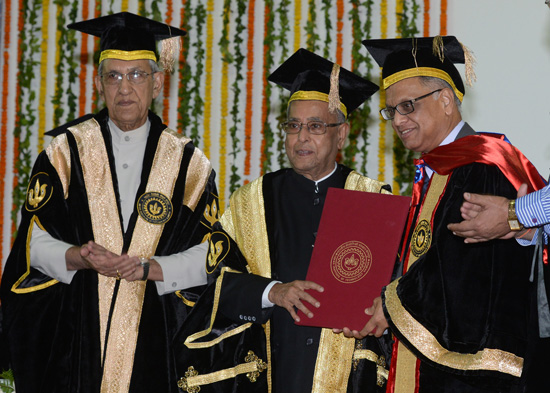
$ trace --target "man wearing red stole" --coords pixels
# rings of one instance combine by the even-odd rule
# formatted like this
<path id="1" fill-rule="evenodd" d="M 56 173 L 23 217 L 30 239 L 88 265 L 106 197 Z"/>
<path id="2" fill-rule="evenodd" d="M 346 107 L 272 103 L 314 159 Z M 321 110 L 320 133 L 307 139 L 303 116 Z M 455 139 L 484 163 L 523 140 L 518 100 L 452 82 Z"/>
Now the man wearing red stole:
<path id="1" fill-rule="evenodd" d="M 395 337 L 387 392 L 403 393 L 448 392 L 493 392 L 540 391 L 539 378 L 545 366 L 536 353 L 548 343 L 538 337 L 536 301 L 533 294 L 536 290 L 530 278 L 532 250 L 521 246 L 514 240 L 496 240 L 478 245 L 466 244 L 447 229 L 447 224 L 459 221 L 464 192 L 487 193 L 514 198 L 520 185 L 526 182 L 532 191 L 540 188 L 545 184 L 531 163 L 501 135 L 476 133 L 461 117 L 460 106 L 466 89 L 454 63 L 466 63 L 466 77 L 471 77 L 470 54 L 455 37 L 436 37 L 378 40 L 365 40 L 364 44 L 383 70 L 383 85 L 386 95 L 386 107 L 380 111 L 383 118 L 389 121 L 407 149 L 421 153 L 415 163 L 417 167 L 412 204 L 400 251 L 395 280 L 387 286 L 368 312 L 374 314 L 361 332 L 344 330 L 347 336 L 381 335 L 388 325 Z"/>

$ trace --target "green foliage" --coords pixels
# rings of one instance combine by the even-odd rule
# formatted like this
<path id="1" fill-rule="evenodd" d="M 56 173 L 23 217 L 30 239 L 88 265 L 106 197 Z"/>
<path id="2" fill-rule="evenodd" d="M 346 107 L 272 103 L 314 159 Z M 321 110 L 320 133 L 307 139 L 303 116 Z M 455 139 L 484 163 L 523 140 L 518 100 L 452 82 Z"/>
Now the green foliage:
<path id="1" fill-rule="evenodd" d="M 316 31 L 318 23 L 317 19 L 316 6 L 316 0 L 309 0 L 309 12 L 310 16 L 307 20 L 305 28 L 307 36 L 306 47 L 309 50 L 316 53 L 319 48 L 318 42 L 320 38 Z"/>
<path id="2" fill-rule="evenodd" d="M 204 105 L 201 82 L 204 71 L 205 53 L 205 47 L 203 37 L 206 20 L 206 6 L 200 1 L 196 7 L 193 14 L 195 19 L 194 29 L 197 39 L 192 45 L 195 50 L 196 69 L 192 77 L 192 87 L 188 90 L 193 100 L 191 106 L 192 113 L 191 118 L 191 128 L 188 134 L 195 144 L 199 143 L 203 129 L 202 128 L 202 117 Z"/>
<path id="3" fill-rule="evenodd" d="M 243 53 L 242 46 L 244 41 L 243 37 L 246 27 L 242 22 L 246 20 L 245 15 L 248 1 L 242 0 L 236 0 L 237 10 L 237 14 L 235 20 L 236 24 L 233 45 L 233 62 L 236 76 L 232 85 L 233 97 L 233 104 L 230 111 L 232 120 L 232 127 L 230 128 L 231 144 L 230 154 L 232 158 L 230 181 L 230 191 L 231 193 L 239 187 L 241 178 L 238 173 L 239 169 L 236 163 L 238 155 L 241 151 L 239 136 L 239 124 L 242 123 L 242 112 L 240 107 L 241 84 L 244 79 L 245 72 L 243 68 L 245 57 Z"/>
<path id="4" fill-rule="evenodd" d="M 179 66 L 178 72 L 179 72 L 180 85 L 178 91 L 178 100 L 179 104 L 177 109 L 178 115 L 178 122 L 177 120 L 178 129 L 184 131 L 182 132 L 187 133 L 187 128 L 190 124 L 189 110 L 191 106 L 191 100 L 189 88 L 192 76 L 191 68 L 186 60 L 189 55 L 189 39 L 184 39 L 182 42 L 182 52 L 184 60 Z M 189 25 L 189 15 L 193 14 L 191 6 L 191 1 L 185 1 L 182 25 L 185 26 Z"/>
<path id="5" fill-rule="evenodd" d="M 14 139 L 19 142 L 19 154 L 15 160 L 15 171 L 18 175 L 17 183 L 13 191 L 13 198 L 14 206 L 11 216 L 13 224 L 17 222 L 17 214 L 25 200 L 27 186 L 32 167 L 31 137 L 37 130 L 36 92 L 33 86 L 33 80 L 41 75 L 36 71 L 40 64 L 36 57 L 40 52 L 41 25 L 37 20 L 42 7 L 42 2 L 37 0 L 23 2 L 22 12 L 28 27 L 21 32 L 21 58 L 19 63 L 18 84 L 20 88 L 17 104 L 18 109 L 14 131 Z"/>
<path id="6" fill-rule="evenodd" d="M 334 12 L 334 5 L 332 0 L 322 0 L 322 4 L 321 9 L 323 11 L 325 23 L 325 35 L 323 43 L 323 57 L 328 58 L 330 46 L 332 42 L 332 36 L 333 32 L 332 21 L 331 17 Z"/>
<path id="7" fill-rule="evenodd" d="M 279 63 L 280 65 L 288 58 L 288 38 L 290 34 L 290 22 L 288 18 L 291 1 L 289 0 L 281 0 L 276 11 L 279 21 L 279 33 L 275 37 L 275 43 L 281 50 L 281 55 Z M 287 111 L 289 97 L 285 89 L 280 102 L 279 113 L 276 118 L 278 123 L 285 121 L 287 116 Z M 280 168 L 287 166 L 286 156 L 284 146 L 284 136 L 278 139 L 277 148 L 277 163 Z"/>
<path id="8" fill-rule="evenodd" d="M 265 89 L 264 95 L 265 103 L 265 120 L 263 124 L 263 133 L 264 137 L 263 150 L 264 161 L 262 163 L 262 174 L 266 173 L 271 171 L 271 161 L 273 153 L 271 152 L 271 148 L 275 140 L 275 134 L 272 129 L 269 120 L 269 115 L 271 108 L 271 101 L 272 87 L 271 83 L 267 83 Z M 270 75 L 274 62 L 273 52 L 274 44 L 273 31 L 274 33 L 274 27 L 273 0 L 265 0 L 266 16 L 266 32 L 264 40 L 264 46 L 268 48 L 265 52 L 264 65 L 264 78 L 266 78 Z"/>
<path id="9" fill-rule="evenodd" d="M 11 393 L 15 392 L 14 378 L 12 370 L 8 370 L 1 373 L 0 374 L 0 392 L 5 393 Z"/>
<path id="10" fill-rule="evenodd" d="M 362 76 L 367 79 L 371 78 L 370 74 L 373 67 L 371 59 L 365 52 L 361 42 L 365 39 L 370 38 L 370 30 L 372 26 L 372 0 L 365 1 L 351 0 L 352 6 L 349 15 L 352 22 L 352 32 L 353 36 L 352 49 L 351 53 L 354 66 L 352 71 Z M 371 109 L 367 102 L 362 105 L 349 115 L 350 130 L 349 141 L 342 153 L 343 164 L 355 169 L 356 163 L 356 159 L 360 156 L 362 164 L 360 171 L 366 175 L 366 165 L 368 157 L 368 151 L 369 137 L 368 126 Z M 366 15 L 366 20 L 362 24 L 361 15 Z"/>

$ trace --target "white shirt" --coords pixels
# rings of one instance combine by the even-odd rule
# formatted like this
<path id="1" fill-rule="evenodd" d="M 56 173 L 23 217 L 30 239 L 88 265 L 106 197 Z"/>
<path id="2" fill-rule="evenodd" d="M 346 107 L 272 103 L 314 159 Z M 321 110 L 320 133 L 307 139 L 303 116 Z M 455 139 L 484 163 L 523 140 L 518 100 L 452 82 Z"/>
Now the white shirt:
<path id="1" fill-rule="evenodd" d="M 134 204 L 137 191 L 140 184 L 143 161 L 150 124 L 149 120 L 142 126 L 135 130 L 123 132 L 109 119 L 109 126 L 112 138 L 115 169 L 117 175 L 124 230 L 126 230 L 130 217 L 134 209 Z M 206 276 L 205 265 L 208 243 L 204 242 L 180 253 L 167 256 L 155 256 L 151 257 L 158 262 L 163 272 L 164 281 L 156 281 L 157 291 L 160 295 L 183 289 L 206 284 Z M 30 252 L 31 266 L 45 274 L 63 283 L 69 284 L 77 271 L 67 271 L 65 256 L 66 252 L 72 245 L 54 238 L 34 223 L 30 246 Z"/>

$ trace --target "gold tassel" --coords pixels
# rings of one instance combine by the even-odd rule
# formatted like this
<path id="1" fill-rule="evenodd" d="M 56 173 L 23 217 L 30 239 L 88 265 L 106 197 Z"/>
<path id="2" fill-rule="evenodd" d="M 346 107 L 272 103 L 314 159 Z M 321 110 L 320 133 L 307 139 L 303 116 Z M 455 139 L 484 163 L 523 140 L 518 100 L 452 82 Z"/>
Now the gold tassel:
<path id="1" fill-rule="evenodd" d="M 476 61 L 475 57 L 472 51 L 467 47 L 461 43 L 460 44 L 462 47 L 464 53 L 465 61 L 465 75 L 468 86 L 472 86 L 477 79 L 477 77 L 474 70 Z"/>
<path id="2" fill-rule="evenodd" d="M 172 73 L 174 66 L 179 54 L 181 47 L 181 37 L 177 36 L 165 39 L 161 41 L 161 49 L 159 57 L 159 63 L 165 72 Z"/>
<path id="3" fill-rule="evenodd" d="M 418 68 L 417 57 L 416 57 L 418 46 L 418 41 L 417 39 L 413 37 L 412 40 L 412 49 L 411 53 L 415 63 L 415 67 Z"/>
<path id="4" fill-rule="evenodd" d="M 441 62 L 445 61 L 444 60 L 444 48 L 443 37 L 439 35 L 434 37 L 432 47 L 433 52 L 434 56 L 438 57 Z"/>
<path id="5" fill-rule="evenodd" d="M 335 113 L 340 108 L 339 85 L 339 77 L 340 67 L 338 64 L 334 63 L 331 74 L 330 79 L 330 87 L 328 100 L 329 102 L 329 113 Z"/>

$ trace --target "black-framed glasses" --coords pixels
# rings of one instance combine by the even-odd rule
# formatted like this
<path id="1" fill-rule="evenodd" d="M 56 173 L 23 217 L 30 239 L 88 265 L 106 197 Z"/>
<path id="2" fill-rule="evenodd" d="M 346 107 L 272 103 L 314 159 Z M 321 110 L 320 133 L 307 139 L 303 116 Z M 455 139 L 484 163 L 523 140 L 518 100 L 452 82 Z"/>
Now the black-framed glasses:
<path id="1" fill-rule="evenodd" d="M 416 102 L 433 94 L 442 90 L 444 90 L 441 88 L 416 98 L 399 103 L 396 107 L 387 107 L 380 110 L 381 117 L 386 120 L 393 120 L 395 115 L 396 110 L 400 115 L 406 115 L 411 113 L 415 110 L 414 106 L 414 102 Z"/>
<path id="2" fill-rule="evenodd" d="M 281 130 L 288 134 L 297 134 L 301 131 L 303 126 L 306 126 L 310 134 L 319 135 L 326 133 L 327 127 L 335 127 L 341 125 L 345 123 L 332 123 L 328 124 L 320 121 L 312 121 L 305 123 L 294 121 L 288 121 L 280 124 Z"/>
<path id="3" fill-rule="evenodd" d="M 133 84 L 141 84 L 145 82 L 148 76 L 155 74 L 153 73 L 148 73 L 144 71 L 135 70 L 128 73 L 120 73 L 116 71 L 112 71 L 104 73 L 100 75 L 105 84 L 110 85 L 117 85 L 121 83 L 124 75 L 128 81 Z"/>

